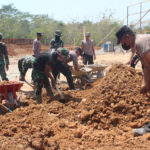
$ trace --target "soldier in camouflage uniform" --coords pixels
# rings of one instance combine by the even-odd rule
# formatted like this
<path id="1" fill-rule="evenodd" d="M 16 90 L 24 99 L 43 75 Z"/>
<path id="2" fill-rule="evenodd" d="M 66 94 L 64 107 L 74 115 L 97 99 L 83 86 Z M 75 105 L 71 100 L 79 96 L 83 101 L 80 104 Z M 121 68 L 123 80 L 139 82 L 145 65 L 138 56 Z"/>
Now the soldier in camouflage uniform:
<path id="1" fill-rule="evenodd" d="M 2 34 L 0 34 L 0 75 L 2 79 L 3 80 L 7 80 L 8 82 L 8 78 L 6 77 L 5 66 L 8 71 L 9 68 L 9 60 L 8 55 L 7 48 L 5 44 L 6 43 L 1 42 L 2 38 Z"/>
<path id="2" fill-rule="evenodd" d="M 25 77 L 26 73 L 28 70 L 28 69 L 33 67 L 33 62 L 35 61 L 35 57 L 33 56 L 27 57 L 29 56 L 24 56 L 24 57 L 18 60 L 18 67 L 20 74 L 19 80 L 21 81 L 25 81 Z"/>
<path id="3" fill-rule="evenodd" d="M 55 38 L 50 41 L 50 48 L 53 49 L 57 50 L 59 47 L 62 47 L 63 49 L 64 45 L 64 44 L 62 40 L 61 39 L 61 31 L 57 30 L 56 32 L 55 30 Z"/>
<path id="4" fill-rule="evenodd" d="M 49 72 L 51 71 L 52 67 L 51 68 L 52 64 L 52 60 L 51 57 L 48 52 L 47 54 L 46 52 L 44 53 L 40 53 L 39 55 L 35 60 L 33 64 L 32 79 L 35 86 L 35 90 L 37 103 L 41 104 L 42 102 L 42 91 L 43 85 L 47 92 L 47 95 L 51 96 L 52 98 L 54 95 L 48 78 L 50 78 L 53 85 L 55 85 L 55 81 L 52 76 Z"/>

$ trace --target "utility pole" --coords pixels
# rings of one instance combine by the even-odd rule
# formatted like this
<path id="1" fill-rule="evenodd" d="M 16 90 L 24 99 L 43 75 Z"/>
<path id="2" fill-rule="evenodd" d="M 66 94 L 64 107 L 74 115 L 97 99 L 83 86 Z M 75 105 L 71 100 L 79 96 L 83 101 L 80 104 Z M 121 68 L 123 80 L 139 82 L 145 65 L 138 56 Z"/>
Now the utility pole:
<path id="1" fill-rule="evenodd" d="M 140 4 L 140 33 L 142 33 L 142 17 L 141 19 L 142 15 L 142 1 Z"/>
<path id="2" fill-rule="evenodd" d="M 128 25 L 128 17 L 129 11 L 128 13 L 129 9 L 127 5 L 127 27 Z"/>

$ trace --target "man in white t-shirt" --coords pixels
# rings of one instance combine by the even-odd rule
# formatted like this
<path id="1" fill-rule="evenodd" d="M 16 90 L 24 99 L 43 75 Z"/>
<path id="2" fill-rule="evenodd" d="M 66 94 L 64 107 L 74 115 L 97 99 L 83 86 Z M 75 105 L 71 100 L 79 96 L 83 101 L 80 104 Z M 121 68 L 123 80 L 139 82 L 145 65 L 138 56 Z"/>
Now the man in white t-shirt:
<path id="1" fill-rule="evenodd" d="M 121 43 L 123 48 L 123 49 L 128 50 L 131 48 L 132 54 L 133 57 L 135 53 L 136 53 L 140 60 L 144 68 L 143 69 L 144 77 L 143 84 L 141 90 L 141 92 L 145 92 L 150 91 L 150 35 L 148 34 L 137 34 L 137 35 L 127 26 L 123 26 L 123 27 L 119 29 L 119 30 L 116 34 L 116 38 L 117 36 L 118 40 L 117 44 Z"/>

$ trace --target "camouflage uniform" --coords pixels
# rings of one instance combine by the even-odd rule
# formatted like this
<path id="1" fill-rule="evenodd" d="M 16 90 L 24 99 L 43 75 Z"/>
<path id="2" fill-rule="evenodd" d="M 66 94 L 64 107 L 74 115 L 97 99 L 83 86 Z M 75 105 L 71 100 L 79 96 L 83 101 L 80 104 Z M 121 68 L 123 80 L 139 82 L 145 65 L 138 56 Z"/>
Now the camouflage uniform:
<path id="1" fill-rule="evenodd" d="M 37 103 L 41 104 L 42 102 L 42 91 L 43 85 L 47 92 L 47 96 L 48 95 L 53 97 L 54 95 L 49 81 L 48 77 L 45 73 L 44 71 L 45 65 L 46 64 L 50 65 L 49 64 L 49 62 L 48 62 L 50 59 L 49 55 L 47 54 L 49 53 L 41 53 L 38 58 L 36 58 L 33 64 L 32 78 L 35 88 L 36 97 Z M 42 67 L 40 66 L 41 64 L 42 66 Z"/>
<path id="2" fill-rule="evenodd" d="M 7 48 L 5 44 L 5 43 L 0 42 L 0 75 L 3 81 L 4 80 L 8 80 L 7 76 L 6 78 L 5 66 L 8 65 L 9 65 L 9 60 L 8 55 Z M 5 57 L 5 61 L 4 59 Z"/>
<path id="3" fill-rule="evenodd" d="M 58 41 L 57 41 L 54 39 L 53 38 L 50 42 L 50 45 L 51 49 L 55 49 L 56 51 L 59 47 L 63 47 L 63 41 L 62 40 Z"/>
<path id="4" fill-rule="evenodd" d="M 29 56 L 24 56 L 24 57 L 18 60 L 18 67 L 20 74 L 20 80 L 22 80 L 22 81 L 26 79 L 24 79 L 26 74 L 26 73 L 28 70 L 28 69 L 33 67 L 33 62 L 35 61 L 35 57 L 34 56 L 28 57 Z"/>
<path id="5" fill-rule="evenodd" d="M 50 48 L 53 49 L 57 50 L 59 47 L 63 47 L 64 45 L 63 41 L 60 39 L 61 35 L 61 31 L 57 30 L 56 32 L 55 30 L 55 38 L 50 41 Z"/>

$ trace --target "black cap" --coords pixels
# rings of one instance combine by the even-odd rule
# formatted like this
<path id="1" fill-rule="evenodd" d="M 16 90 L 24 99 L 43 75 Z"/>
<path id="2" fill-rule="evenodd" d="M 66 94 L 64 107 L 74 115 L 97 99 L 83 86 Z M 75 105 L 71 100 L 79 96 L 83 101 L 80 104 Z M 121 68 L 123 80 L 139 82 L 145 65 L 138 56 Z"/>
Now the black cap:
<path id="1" fill-rule="evenodd" d="M 75 50 L 80 52 L 81 57 L 83 52 L 82 49 L 80 47 L 76 47 Z"/>
<path id="2" fill-rule="evenodd" d="M 42 33 L 41 32 L 37 32 L 37 35 L 42 36 Z"/>
<path id="3" fill-rule="evenodd" d="M 122 48 L 127 51 L 128 50 L 130 49 L 130 46 L 125 44 L 122 44 Z"/>
<path id="4" fill-rule="evenodd" d="M 126 33 L 133 34 L 134 36 L 135 33 L 127 26 L 125 25 L 119 29 L 116 33 L 117 40 L 117 44 L 120 44 L 120 41 L 123 35 L 128 34 Z"/>

